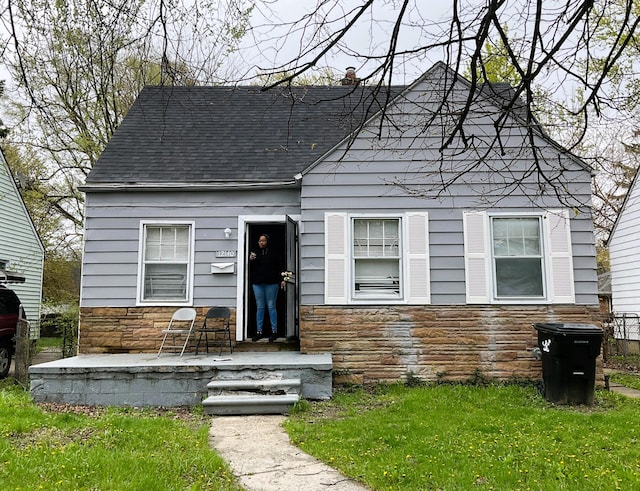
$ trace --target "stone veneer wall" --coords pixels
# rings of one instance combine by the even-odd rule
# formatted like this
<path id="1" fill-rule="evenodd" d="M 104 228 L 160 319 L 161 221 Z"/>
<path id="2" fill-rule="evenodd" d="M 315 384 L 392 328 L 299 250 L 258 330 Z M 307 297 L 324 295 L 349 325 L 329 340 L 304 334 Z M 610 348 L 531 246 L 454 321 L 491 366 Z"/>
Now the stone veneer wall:
<path id="1" fill-rule="evenodd" d="M 166 328 L 176 307 L 131 307 L 127 308 L 105 307 L 82 307 L 80 311 L 79 353 L 83 354 L 100 353 L 130 353 L 153 352 L 159 349 L 162 338 L 162 329 Z M 200 326 L 209 307 L 197 307 L 196 326 Z M 232 313 L 231 324 L 231 337 L 235 340 L 235 309 L 231 309 Z"/>
<path id="2" fill-rule="evenodd" d="M 600 314 L 597 306 L 389 306 L 383 307 L 361 306 L 301 306 L 301 352 L 306 353 L 329 352 L 333 355 L 334 381 L 362 384 L 406 379 L 408 371 L 424 380 L 465 381 L 477 375 L 504 380 L 514 377 L 541 380 L 542 363 L 533 356 L 532 349 L 537 347 L 537 332 L 531 324 L 541 322 L 588 323 L 600 326 Z M 597 364 L 596 381 L 603 381 L 601 356 Z"/>
<path id="3" fill-rule="evenodd" d="M 318 306 L 302 306 L 300 312 L 300 349 L 302 353 L 332 353 L 335 382 L 372 383 L 405 379 L 408 372 L 428 381 L 443 380 L 464 381 L 478 374 L 489 378 L 506 379 L 513 377 L 541 379 L 541 362 L 533 357 L 532 351 L 537 345 L 537 332 L 531 325 L 537 322 L 573 322 L 600 325 L 600 314 L 597 306 L 548 306 Z M 161 330 L 166 327 L 176 307 L 147 307 L 113 308 L 81 308 L 79 350 L 80 354 L 157 352 L 162 338 Z M 598 359 L 596 381 L 603 380 L 601 357 Z M 201 323 L 208 308 L 200 307 L 196 322 Z M 232 339 L 235 339 L 235 313 L 232 308 Z"/>

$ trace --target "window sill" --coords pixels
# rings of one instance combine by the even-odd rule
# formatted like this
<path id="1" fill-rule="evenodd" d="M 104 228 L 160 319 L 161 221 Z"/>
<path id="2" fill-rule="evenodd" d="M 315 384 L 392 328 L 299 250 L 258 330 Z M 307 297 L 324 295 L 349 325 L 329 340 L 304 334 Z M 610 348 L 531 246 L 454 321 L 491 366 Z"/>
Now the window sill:
<path id="1" fill-rule="evenodd" d="M 141 307 L 158 306 L 191 306 L 193 301 L 187 300 L 160 299 L 151 301 L 152 300 L 137 301 L 135 305 Z"/>
<path id="2" fill-rule="evenodd" d="M 503 305 L 516 305 L 520 304 L 535 305 L 546 305 L 551 304 L 551 300 L 544 298 L 537 298 L 533 299 L 529 298 L 519 298 L 515 299 L 492 299 L 490 304 Z"/>
<path id="3" fill-rule="evenodd" d="M 348 301 L 348 305 L 369 305 L 392 304 L 406 304 L 407 302 L 405 299 L 388 297 L 369 297 L 365 298 L 353 298 Z"/>

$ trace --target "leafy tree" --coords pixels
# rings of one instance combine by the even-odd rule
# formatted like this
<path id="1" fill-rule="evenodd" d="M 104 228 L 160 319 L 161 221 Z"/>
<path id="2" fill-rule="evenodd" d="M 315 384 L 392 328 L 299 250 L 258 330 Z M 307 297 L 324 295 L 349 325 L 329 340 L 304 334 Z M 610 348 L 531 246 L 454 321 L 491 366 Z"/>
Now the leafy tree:
<path id="1" fill-rule="evenodd" d="M 252 6 L 243 0 L 184 2 L 177 0 L 116 0 L 112 2 L 87 1 L 21 0 L 10 3 L 0 14 L 11 30 L 4 58 L 17 87 L 8 113 L 13 123 L 11 141 L 21 148 L 30 148 L 34 159 L 45 164 L 48 174 L 44 180 L 52 192 L 50 203 L 64 224 L 60 228 L 67 243 L 76 246 L 83 222 L 83 196 L 79 188 L 144 84 L 192 85 L 198 83 L 214 83 L 222 79 L 223 62 L 238 47 Z"/>
<path id="2" fill-rule="evenodd" d="M 485 43 L 482 52 L 482 57 L 477 59 L 477 67 L 468 66 L 464 73 L 465 77 L 469 79 L 473 78 L 475 72 L 479 83 L 489 82 L 492 83 L 506 83 L 515 88 L 521 81 L 520 75 L 516 68 L 510 60 L 509 55 L 509 48 L 502 37 L 496 40 L 488 39 Z M 504 25 L 503 29 L 508 40 L 508 26 Z"/>
<path id="3" fill-rule="evenodd" d="M 51 252 L 47 254 L 45 262 L 43 284 L 43 300 L 49 305 L 78 305 L 80 294 L 80 282 L 81 260 L 79 255 L 75 256 L 55 252 Z"/>
<path id="4" fill-rule="evenodd" d="M 68 242 L 61 231 L 62 219 L 56 211 L 56 202 L 59 198 L 56 189 L 49 182 L 49 172 L 44 164 L 32 149 L 27 147 L 20 149 L 14 144 L 7 142 L 2 147 L 8 164 L 16 181 L 17 186 L 46 251 L 63 250 Z"/>

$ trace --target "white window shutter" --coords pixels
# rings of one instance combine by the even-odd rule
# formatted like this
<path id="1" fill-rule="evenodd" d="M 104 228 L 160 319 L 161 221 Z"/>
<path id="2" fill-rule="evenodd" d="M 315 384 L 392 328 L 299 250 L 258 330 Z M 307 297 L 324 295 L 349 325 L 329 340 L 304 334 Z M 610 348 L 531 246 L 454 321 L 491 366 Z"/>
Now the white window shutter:
<path id="1" fill-rule="evenodd" d="M 491 302 L 491 287 L 490 252 L 488 240 L 488 218 L 486 212 L 470 212 L 463 212 L 464 247 L 465 263 L 466 301 L 470 304 L 485 304 Z"/>
<path id="2" fill-rule="evenodd" d="M 570 226 L 569 211 L 565 210 L 548 210 L 544 217 L 544 226 L 548 249 L 548 296 L 552 303 L 575 303 L 575 293 L 573 267 Z"/>
<path id="3" fill-rule="evenodd" d="M 348 283 L 348 251 L 349 245 L 347 241 L 349 236 L 347 228 L 348 222 L 346 213 L 325 213 L 325 304 L 346 304 L 348 297 L 347 293 Z"/>
<path id="4" fill-rule="evenodd" d="M 430 275 L 429 248 L 428 213 L 407 213 L 407 229 L 406 233 L 407 243 L 407 265 L 406 269 L 408 277 L 408 288 L 407 297 L 408 303 L 415 304 L 430 304 Z"/>

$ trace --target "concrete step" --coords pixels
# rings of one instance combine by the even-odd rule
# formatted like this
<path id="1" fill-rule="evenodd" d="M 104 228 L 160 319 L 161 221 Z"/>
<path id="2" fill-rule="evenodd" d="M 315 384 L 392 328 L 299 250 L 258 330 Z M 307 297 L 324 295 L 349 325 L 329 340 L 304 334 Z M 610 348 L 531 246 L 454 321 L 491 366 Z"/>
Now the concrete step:
<path id="1" fill-rule="evenodd" d="M 267 379 L 250 379 L 212 380 L 207 384 L 208 396 L 203 402 L 205 414 L 227 415 L 258 414 L 285 414 L 289 412 L 290 407 L 300 399 L 302 386 L 300 378 L 271 378 Z"/>
<path id="2" fill-rule="evenodd" d="M 226 380 L 212 380 L 207 386 L 209 396 L 216 395 L 225 395 L 241 393 L 256 394 L 301 394 L 301 380 L 297 378 L 290 378 L 288 379 L 248 379 Z"/>
<path id="3" fill-rule="evenodd" d="M 210 396 L 203 401 L 203 405 L 205 414 L 214 415 L 237 415 L 260 414 L 287 414 L 292 406 L 299 400 L 299 394 L 279 394 L 275 395 L 259 394 L 240 394 L 236 395 L 216 395 Z"/>

